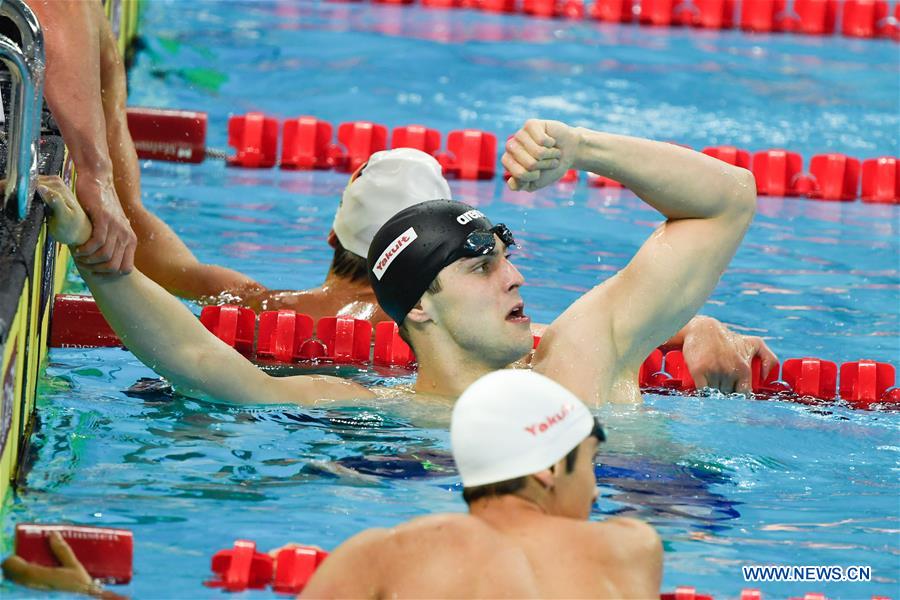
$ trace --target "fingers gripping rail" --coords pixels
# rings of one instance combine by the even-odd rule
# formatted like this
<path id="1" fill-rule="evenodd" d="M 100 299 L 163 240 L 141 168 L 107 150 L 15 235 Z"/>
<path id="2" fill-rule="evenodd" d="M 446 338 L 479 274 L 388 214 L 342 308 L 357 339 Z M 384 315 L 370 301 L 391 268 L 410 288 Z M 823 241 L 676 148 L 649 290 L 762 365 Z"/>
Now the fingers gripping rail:
<path id="1" fill-rule="evenodd" d="M 298 364 L 352 364 L 382 368 L 414 369 L 416 360 L 411 348 L 400 338 L 397 326 L 393 321 L 380 322 L 374 327 L 367 321 L 342 316 L 322 317 L 316 324 L 311 317 L 291 310 L 267 311 L 258 316 L 249 308 L 225 305 L 204 307 L 200 317 L 201 323 L 221 340 L 245 356 L 263 363 Z M 763 373 L 761 361 L 755 357 L 751 365 L 752 381 L 751 389 L 759 398 L 777 398 L 806 403 L 817 403 L 841 400 L 858 409 L 900 409 L 900 388 L 895 387 L 896 371 L 894 365 L 862 359 L 840 365 L 820 358 L 789 358 L 783 365 L 774 364 L 768 373 Z M 62 295 L 56 296 L 50 338 L 50 347 L 121 347 L 121 342 L 103 318 L 90 296 Z M 681 350 L 663 351 L 657 348 L 642 364 L 639 375 L 641 389 L 659 392 L 691 393 L 697 390 Z M 540 343 L 540 336 L 534 336 L 534 348 Z"/>

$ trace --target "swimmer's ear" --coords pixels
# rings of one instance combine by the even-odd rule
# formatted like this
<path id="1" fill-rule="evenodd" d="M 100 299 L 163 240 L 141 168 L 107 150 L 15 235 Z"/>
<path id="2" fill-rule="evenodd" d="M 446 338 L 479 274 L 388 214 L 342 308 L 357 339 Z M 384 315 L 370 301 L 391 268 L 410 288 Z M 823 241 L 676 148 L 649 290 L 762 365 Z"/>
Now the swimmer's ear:
<path id="1" fill-rule="evenodd" d="M 332 228 L 328 234 L 327 238 L 327 242 L 331 248 L 336 248 L 338 240 L 336 234 Z"/>
<path id="2" fill-rule="evenodd" d="M 426 293 L 410 310 L 406 315 L 406 320 L 413 323 L 422 324 L 430 322 L 437 323 L 437 319 L 433 318 L 436 313 L 431 304 L 430 294 Z"/>
<path id="3" fill-rule="evenodd" d="M 554 473 L 552 469 L 546 469 L 544 470 L 533 474 L 533 476 L 541 485 L 544 489 L 548 491 L 554 488 L 555 481 L 555 477 Z"/>
<path id="4" fill-rule="evenodd" d="M 421 302 L 411 309 L 407 315 L 406 320 L 417 324 L 423 324 L 430 321 L 434 321 L 434 320 L 429 311 L 425 308 L 423 308 L 423 303 Z"/>

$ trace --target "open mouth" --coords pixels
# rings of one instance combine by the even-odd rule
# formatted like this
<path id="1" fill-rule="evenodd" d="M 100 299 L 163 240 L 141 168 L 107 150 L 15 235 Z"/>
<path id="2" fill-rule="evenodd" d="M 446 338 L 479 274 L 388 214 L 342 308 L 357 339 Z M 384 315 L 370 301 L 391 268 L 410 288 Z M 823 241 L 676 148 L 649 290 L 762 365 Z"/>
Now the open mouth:
<path id="1" fill-rule="evenodd" d="M 520 323 L 521 322 L 529 322 L 530 318 L 524 313 L 524 303 L 521 302 L 516 305 L 513 308 L 507 315 L 506 320 L 508 321 Z"/>

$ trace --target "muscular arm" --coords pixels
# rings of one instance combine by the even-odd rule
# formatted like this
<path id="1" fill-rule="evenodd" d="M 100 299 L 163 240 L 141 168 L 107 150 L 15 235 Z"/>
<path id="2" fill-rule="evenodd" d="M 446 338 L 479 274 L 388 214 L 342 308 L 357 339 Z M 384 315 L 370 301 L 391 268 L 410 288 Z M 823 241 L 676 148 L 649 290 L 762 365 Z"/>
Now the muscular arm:
<path id="1" fill-rule="evenodd" d="M 62 2 L 54 0 L 29 0 L 29 6 L 35 11 L 44 32 L 46 56 L 45 98 L 57 122 L 77 170 L 76 188 L 78 199 L 94 226 L 92 237 L 75 250 L 90 268 L 99 272 L 126 272 L 132 268 L 135 243 L 135 236 L 120 206 L 113 183 L 113 169 L 106 137 L 103 133 L 107 125 L 101 101 L 100 52 L 100 27 L 107 24 L 101 4 L 95 1 Z"/>
<path id="2" fill-rule="evenodd" d="M 633 379 L 640 365 L 649 352 L 677 332 L 705 302 L 737 248 L 752 219 L 755 208 L 755 185 L 750 172 L 672 144 L 567 127 L 559 121 L 529 121 L 508 145 L 503 162 L 512 175 L 509 185 L 515 189 L 534 190 L 553 182 L 571 166 L 618 180 L 663 214 L 666 220 L 649 238 L 623 270 L 576 301 L 549 327 L 535 358 L 536 368 L 560 381 L 585 398 L 604 398 L 610 392 L 602 382 L 609 384 L 626 376 Z M 585 371 L 584 357 L 595 357 L 593 371 Z"/>
<path id="3" fill-rule="evenodd" d="M 114 185 L 121 205 L 135 232 L 138 241 L 135 257 L 135 265 L 150 278 L 175 295 L 192 300 L 218 296 L 225 292 L 235 295 L 265 289 L 246 275 L 220 266 L 201 263 L 167 224 L 144 207 L 141 200 L 140 171 L 136 151 L 128 128 L 126 107 L 127 97 L 127 82 L 123 62 L 117 48 L 116 40 L 106 19 L 99 23 L 100 65 L 103 116 L 106 123 L 106 137 L 112 169 Z"/>
<path id="4" fill-rule="evenodd" d="M 82 274 L 104 316 L 129 350 L 158 373 L 171 380 L 179 389 L 200 397 L 210 396 L 216 400 L 240 404 L 255 403 L 285 403 L 312 404 L 321 399 L 346 400 L 372 397 L 372 393 L 358 384 L 338 378 L 322 376 L 270 377 L 209 332 L 183 304 L 137 270 L 123 276 L 102 276 L 81 268 Z M 40 184 L 41 193 L 53 212 L 50 224 L 51 234 L 60 242 L 74 244 L 90 234 L 90 225 L 69 191 L 59 178 L 42 178 Z"/>

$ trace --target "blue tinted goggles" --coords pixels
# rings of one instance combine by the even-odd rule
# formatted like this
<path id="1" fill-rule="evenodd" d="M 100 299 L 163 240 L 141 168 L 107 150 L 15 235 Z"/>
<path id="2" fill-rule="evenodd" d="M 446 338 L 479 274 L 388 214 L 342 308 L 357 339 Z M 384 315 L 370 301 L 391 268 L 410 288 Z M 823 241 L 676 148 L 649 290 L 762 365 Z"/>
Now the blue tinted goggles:
<path id="1" fill-rule="evenodd" d="M 469 257 L 484 256 L 493 252 L 495 245 L 495 234 L 508 248 L 517 245 L 511 232 L 505 224 L 500 223 L 488 230 L 478 230 L 471 232 L 463 243 L 460 251 L 463 256 Z"/>

